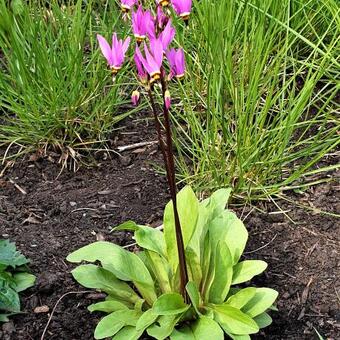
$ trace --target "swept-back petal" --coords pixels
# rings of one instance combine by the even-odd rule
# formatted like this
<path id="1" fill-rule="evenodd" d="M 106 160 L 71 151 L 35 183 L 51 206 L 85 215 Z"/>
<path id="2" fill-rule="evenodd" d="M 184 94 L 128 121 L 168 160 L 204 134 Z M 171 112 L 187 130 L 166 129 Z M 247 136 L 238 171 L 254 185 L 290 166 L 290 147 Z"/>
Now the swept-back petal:
<path id="1" fill-rule="evenodd" d="M 97 39 L 102 53 L 106 59 L 109 64 L 113 63 L 112 62 L 112 52 L 111 47 L 104 37 L 99 34 L 97 34 Z"/>

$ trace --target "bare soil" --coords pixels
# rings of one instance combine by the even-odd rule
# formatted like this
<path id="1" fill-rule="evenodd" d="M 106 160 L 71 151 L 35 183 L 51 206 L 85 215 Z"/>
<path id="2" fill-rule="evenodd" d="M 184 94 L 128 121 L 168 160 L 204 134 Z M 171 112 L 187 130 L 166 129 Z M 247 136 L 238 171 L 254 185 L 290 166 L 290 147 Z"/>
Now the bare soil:
<path id="1" fill-rule="evenodd" d="M 12 317 L 10 322 L 0 326 L 0 340 L 40 340 L 51 312 L 59 299 L 66 293 L 79 292 L 66 295 L 58 304 L 44 339 L 73 340 L 84 340 L 93 339 L 93 330 L 102 315 L 89 313 L 85 307 L 103 297 L 99 293 L 88 293 L 73 280 L 69 272 L 74 267 L 64 259 L 71 252 L 98 239 L 104 239 L 123 245 L 132 244 L 130 233 L 110 233 L 112 227 L 128 219 L 155 226 L 161 224 L 163 208 L 169 198 L 165 178 L 155 172 L 151 162 L 159 162 L 160 158 L 156 143 L 121 153 L 122 157 L 107 158 L 105 151 L 97 155 L 98 166 L 94 168 L 82 168 L 76 173 L 65 171 L 60 174 L 60 166 L 51 162 L 52 158 L 28 157 L 7 168 L 0 180 L 0 238 L 8 238 L 16 242 L 17 246 L 31 261 L 30 269 L 37 277 L 37 285 L 22 294 L 22 314 Z M 335 217 L 319 213 L 317 209 L 335 213 L 340 211 L 338 175 L 333 173 L 334 182 L 318 185 L 302 193 L 291 193 L 289 198 L 301 205 L 309 206 L 310 211 L 285 201 L 276 202 L 283 212 L 273 203 L 257 203 L 255 207 L 247 206 L 235 210 L 244 221 L 250 234 L 245 256 L 254 259 L 264 259 L 269 265 L 267 272 L 253 281 L 254 285 L 271 287 L 279 290 L 278 313 L 272 313 L 274 321 L 272 325 L 264 330 L 256 339 L 317 339 L 314 327 L 327 339 L 340 339 L 340 265 L 339 220 Z M 156 140 L 152 127 L 141 121 L 128 122 L 128 127 L 122 131 L 113 146 Z M 44 306 L 41 314 L 36 308 Z"/>

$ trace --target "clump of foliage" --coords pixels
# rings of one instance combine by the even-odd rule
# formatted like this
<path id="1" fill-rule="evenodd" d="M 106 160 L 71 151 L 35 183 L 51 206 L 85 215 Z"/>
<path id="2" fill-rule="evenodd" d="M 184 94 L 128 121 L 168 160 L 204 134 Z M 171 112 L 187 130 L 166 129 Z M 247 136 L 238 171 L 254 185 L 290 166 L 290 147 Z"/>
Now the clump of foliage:
<path id="1" fill-rule="evenodd" d="M 18 293 L 34 285 L 35 281 L 35 276 L 27 272 L 27 264 L 29 260 L 17 250 L 15 244 L 7 240 L 0 240 L 0 322 L 4 322 L 8 321 L 8 316 L 15 314 L 20 312 L 20 301 Z"/>
<path id="2" fill-rule="evenodd" d="M 98 311 L 109 313 L 98 324 L 95 331 L 95 339 L 101 339 L 113 336 L 113 339 L 138 339 L 145 331 L 153 338 L 164 339 L 170 336 L 171 339 L 224 339 L 224 333 L 235 339 L 250 339 L 249 335 L 270 324 L 272 320 L 268 314 L 278 294 L 275 290 L 268 288 L 243 287 L 239 285 L 248 281 L 265 270 L 267 265 L 263 260 L 240 260 L 248 238 L 247 230 L 234 213 L 225 208 L 230 192 L 228 189 L 221 189 L 213 193 L 211 197 L 199 202 L 191 188 L 187 186 L 177 194 L 178 211 L 182 227 L 188 280 L 185 294 L 181 295 L 181 283 L 178 253 L 176 249 L 176 236 L 172 202 L 167 204 L 164 214 L 164 231 L 140 225 L 130 221 L 118 226 L 116 230 L 134 230 L 134 237 L 141 250 L 135 254 L 109 242 L 95 242 L 74 252 L 67 257 L 68 261 L 77 263 L 84 261 L 101 264 L 82 264 L 72 271 L 74 278 L 85 287 L 101 290 L 108 294 L 105 301 L 93 304 L 88 307 L 91 312 Z"/>

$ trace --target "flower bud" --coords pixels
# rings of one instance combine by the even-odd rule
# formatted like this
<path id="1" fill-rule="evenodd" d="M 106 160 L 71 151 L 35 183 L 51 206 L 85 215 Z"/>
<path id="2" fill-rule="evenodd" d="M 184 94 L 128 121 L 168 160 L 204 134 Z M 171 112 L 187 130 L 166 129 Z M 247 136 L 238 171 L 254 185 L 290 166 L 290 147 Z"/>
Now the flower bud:
<path id="1" fill-rule="evenodd" d="M 171 96 L 169 90 L 166 90 L 164 94 L 165 107 L 169 110 L 169 109 L 171 105 Z"/>
<path id="2" fill-rule="evenodd" d="M 137 106 L 139 102 L 140 96 L 140 94 L 138 90 L 134 90 L 131 97 L 132 104 L 135 106 Z"/>

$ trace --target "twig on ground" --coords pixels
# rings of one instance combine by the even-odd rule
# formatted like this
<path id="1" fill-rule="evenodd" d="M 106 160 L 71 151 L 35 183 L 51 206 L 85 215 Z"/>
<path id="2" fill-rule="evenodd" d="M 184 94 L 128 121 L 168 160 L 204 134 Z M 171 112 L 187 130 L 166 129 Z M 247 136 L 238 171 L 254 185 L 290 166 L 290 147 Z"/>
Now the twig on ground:
<path id="1" fill-rule="evenodd" d="M 14 185 L 16 189 L 22 193 L 23 195 L 27 195 L 27 192 L 14 181 L 15 180 L 9 179 L 10 183 Z"/>
<path id="2" fill-rule="evenodd" d="M 243 253 L 245 254 L 251 254 L 256 252 L 265 248 L 269 245 L 276 239 L 277 235 L 276 233 L 274 236 L 269 242 L 262 246 L 254 250 L 246 252 Z"/>
<path id="3" fill-rule="evenodd" d="M 64 294 L 60 297 L 53 308 L 53 309 L 48 320 L 46 325 L 44 329 L 40 340 L 44 340 L 45 335 L 47 331 L 49 325 L 51 321 L 53 316 L 56 309 L 56 308 L 63 298 L 67 296 L 67 295 L 74 294 L 85 294 L 93 292 L 91 291 L 72 291 Z"/>
<path id="4" fill-rule="evenodd" d="M 151 141 L 149 142 L 143 142 L 135 143 L 130 145 L 122 146 L 117 147 L 117 150 L 120 152 L 126 151 L 138 148 L 145 146 L 147 146 L 152 145 L 157 143 L 157 141 Z"/>

